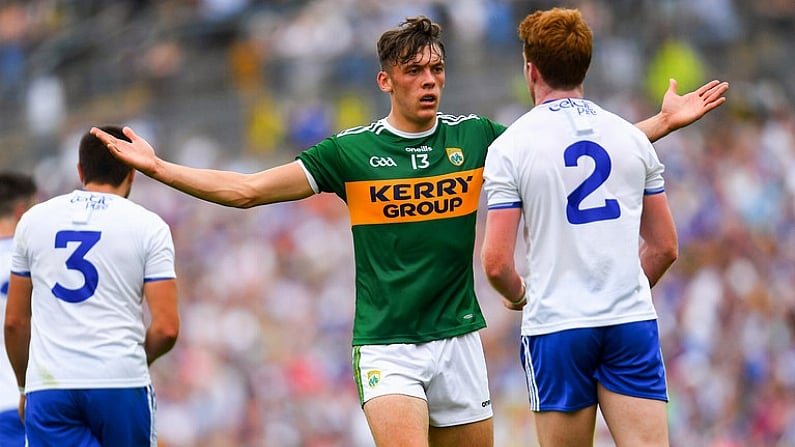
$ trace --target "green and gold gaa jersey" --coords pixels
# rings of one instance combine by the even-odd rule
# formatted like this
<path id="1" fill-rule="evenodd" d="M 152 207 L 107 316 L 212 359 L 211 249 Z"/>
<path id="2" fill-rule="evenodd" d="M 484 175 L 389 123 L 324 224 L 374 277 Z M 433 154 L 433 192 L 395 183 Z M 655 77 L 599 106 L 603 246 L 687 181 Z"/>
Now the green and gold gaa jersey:
<path id="1" fill-rule="evenodd" d="M 310 173 L 319 191 L 335 193 L 347 203 L 351 219 L 356 269 L 356 307 L 353 334 L 353 345 L 426 342 L 465 334 L 486 327 L 474 290 L 473 257 L 476 228 L 476 216 L 483 180 L 483 169 L 488 146 L 506 127 L 476 115 L 456 116 L 438 114 L 436 127 L 427 132 L 410 134 L 396 130 L 383 119 L 366 126 L 349 129 L 331 137 L 308 149 L 297 157 Z"/>

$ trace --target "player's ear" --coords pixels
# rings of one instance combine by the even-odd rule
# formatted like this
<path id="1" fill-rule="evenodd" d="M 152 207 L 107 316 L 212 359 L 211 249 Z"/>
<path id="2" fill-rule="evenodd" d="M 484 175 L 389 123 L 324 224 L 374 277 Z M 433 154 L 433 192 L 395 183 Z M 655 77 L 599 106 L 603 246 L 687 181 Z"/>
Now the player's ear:
<path id="1" fill-rule="evenodd" d="M 17 223 L 21 217 L 32 205 L 32 203 L 28 201 L 21 201 L 14 206 L 13 216 Z"/>
<path id="2" fill-rule="evenodd" d="M 131 192 L 133 183 L 135 177 L 135 173 L 136 173 L 135 169 L 131 169 L 130 171 L 122 183 L 124 190 L 122 196 L 128 198 Z"/>
<path id="3" fill-rule="evenodd" d="M 79 178 L 82 185 L 85 185 L 85 176 L 83 170 L 83 169 L 80 163 L 77 164 L 77 169 Z"/>
<path id="4" fill-rule="evenodd" d="M 380 90 L 386 93 L 392 93 L 393 89 L 392 86 L 392 82 L 391 78 L 387 72 L 382 70 L 377 73 L 377 83 Z"/>

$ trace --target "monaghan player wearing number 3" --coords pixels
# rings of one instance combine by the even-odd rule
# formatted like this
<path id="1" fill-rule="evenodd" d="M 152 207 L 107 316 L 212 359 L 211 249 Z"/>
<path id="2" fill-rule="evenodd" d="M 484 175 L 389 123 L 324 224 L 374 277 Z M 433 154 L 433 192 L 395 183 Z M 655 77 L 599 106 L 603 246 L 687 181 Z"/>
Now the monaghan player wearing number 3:
<path id="1" fill-rule="evenodd" d="M 487 222 L 481 256 L 486 275 L 509 309 L 522 310 L 521 353 L 540 446 L 592 446 L 598 405 L 617 446 L 668 446 L 666 380 L 651 289 L 678 256 L 676 229 L 664 190 L 663 167 L 647 137 L 630 123 L 583 97 L 583 82 L 591 60 L 592 34 L 578 10 L 554 9 L 528 15 L 518 28 L 524 51 L 524 73 L 535 107 L 516 121 L 490 146 L 484 173 L 488 204 Z M 527 275 L 521 278 L 514 265 L 517 231 L 523 217 L 526 242 Z"/>
<path id="2" fill-rule="evenodd" d="M 78 171 L 84 189 L 56 197 L 34 206 L 22 216 L 16 230 L 5 324 L 6 347 L 21 390 L 20 415 L 24 420 L 29 447 L 127 447 L 156 446 L 154 394 L 148 368 L 153 361 L 170 350 L 176 341 L 179 328 L 174 250 L 170 228 L 160 217 L 128 199 L 135 171 L 112 156 L 95 136 L 87 132 L 80 141 Z M 126 138 L 118 127 L 106 126 L 102 130 L 122 139 Z M 151 316 L 148 328 L 144 322 L 144 298 Z"/>

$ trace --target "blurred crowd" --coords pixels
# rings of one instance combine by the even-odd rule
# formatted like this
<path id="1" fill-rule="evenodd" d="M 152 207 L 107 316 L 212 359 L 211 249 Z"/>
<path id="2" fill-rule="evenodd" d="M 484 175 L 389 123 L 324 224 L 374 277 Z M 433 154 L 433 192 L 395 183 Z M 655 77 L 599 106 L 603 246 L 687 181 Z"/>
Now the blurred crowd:
<path id="1" fill-rule="evenodd" d="M 680 93 L 714 79 L 730 81 L 729 102 L 697 123 L 655 143 L 666 169 L 667 189 L 680 236 L 680 258 L 654 290 L 670 390 L 671 445 L 724 447 L 795 446 L 795 75 L 790 62 L 795 50 L 795 4 L 790 0 L 581 0 L 577 1 L 461 0 L 151 0 L 31 0 L 0 2 L 0 166 L 34 172 L 45 197 L 77 188 L 76 141 L 92 124 L 127 123 L 149 139 L 165 158 L 189 165 L 251 172 L 293 159 L 297 152 L 336 131 L 386 116 L 389 99 L 377 89 L 375 43 L 380 33 L 408 17 L 424 13 L 443 25 L 448 52 L 447 84 L 441 110 L 450 114 L 478 113 L 508 124 L 530 106 L 522 82 L 516 25 L 528 12 L 556 5 L 580 7 L 594 30 L 596 48 L 585 94 L 634 122 L 655 113 L 669 77 L 678 79 Z M 345 205 L 331 194 L 249 210 L 229 209 L 195 200 L 139 175 L 130 198 L 161 214 L 171 225 L 176 245 L 183 329 L 176 348 L 152 367 L 158 406 L 158 430 L 163 447 L 371 447 L 352 378 L 350 346 L 354 291 L 350 229 Z M 473 258 L 480 298 L 489 326 L 482 332 L 491 380 L 497 447 L 536 445 L 518 354 L 519 315 L 505 310 L 480 273 L 477 253 Z M 597 446 L 610 446 L 603 423 L 597 428 Z"/>

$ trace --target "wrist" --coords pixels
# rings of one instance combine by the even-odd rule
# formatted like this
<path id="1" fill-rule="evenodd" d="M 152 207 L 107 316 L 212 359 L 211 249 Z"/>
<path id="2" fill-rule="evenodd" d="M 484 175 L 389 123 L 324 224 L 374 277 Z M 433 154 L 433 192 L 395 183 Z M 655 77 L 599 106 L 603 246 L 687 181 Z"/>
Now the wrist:
<path id="1" fill-rule="evenodd" d="M 509 299 L 508 300 L 512 305 L 516 306 L 524 304 L 526 301 L 526 285 L 525 281 L 522 277 L 521 280 L 521 286 L 520 293 L 519 297 L 513 300 Z"/>

